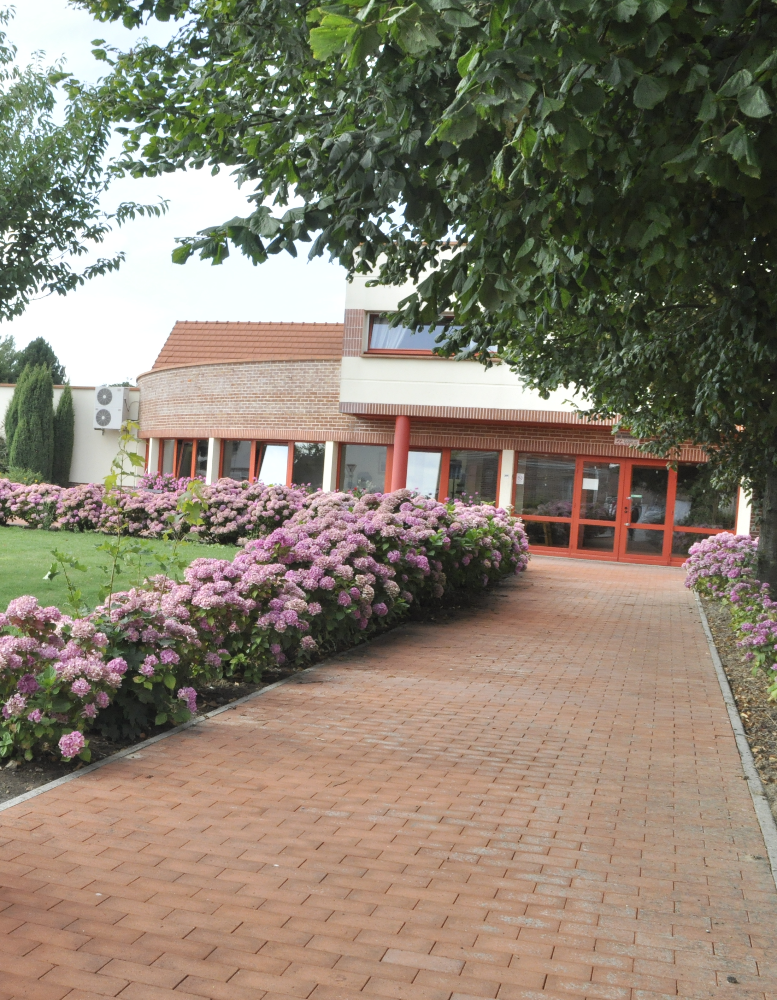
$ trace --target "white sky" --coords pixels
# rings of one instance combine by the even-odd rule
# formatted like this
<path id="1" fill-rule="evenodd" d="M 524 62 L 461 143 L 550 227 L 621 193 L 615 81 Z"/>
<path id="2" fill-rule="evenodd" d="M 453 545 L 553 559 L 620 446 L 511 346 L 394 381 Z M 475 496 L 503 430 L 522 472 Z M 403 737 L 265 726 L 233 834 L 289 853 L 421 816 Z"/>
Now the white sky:
<path id="1" fill-rule="evenodd" d="M 334 322 L 342 321 L 345 289 L 344 269 L 320 259 L 307 264 L 305 244 L 296 260 L 284 253 L 255 268 L 236 252 L 218 268 L 195 259 L 182 266 L 170 262 L 175 237 L 187 235 L 246 212 L 246 200 L 226 173 L 214 177 L 204 171 L 176 174 L 157 179 L 127 180 L 116 183 L 108 193 L 107 209 L 121 201 L 156 202 L 160 197 L 170 199 L 168 214 L 159 219 L 140 219 L 113 233 L 100 248 L 101 257 L 123 249 L 127 260 L 117 273 L 94 279 L 66 297 L 54 296 L 33 302 L 21 318 L 0 324 L 0 336 L 11 333 L 20 347 L 39 335 L 47 338 L 64 364 L 73 385 L 129 380 L 151 366 L 175 320 L 313 321 Z M 8 28 L 8 38 L 18 46 L 20 61 L 28 61 L 32 51 L 45 50 L 47 63 L 64 55 L 69 69 L 82 79 L 93 80 L 105 72 L 105 64 L 96 62 L 91 55 L 91 41 L 100 37 L 119 47 L 128 47 L 136 36 L 119 25 L 103 25 L 63 0 L 16 0 L 16 16 Z M 170 28 L 156 23 L 146 33 L 161 42 Z"/>

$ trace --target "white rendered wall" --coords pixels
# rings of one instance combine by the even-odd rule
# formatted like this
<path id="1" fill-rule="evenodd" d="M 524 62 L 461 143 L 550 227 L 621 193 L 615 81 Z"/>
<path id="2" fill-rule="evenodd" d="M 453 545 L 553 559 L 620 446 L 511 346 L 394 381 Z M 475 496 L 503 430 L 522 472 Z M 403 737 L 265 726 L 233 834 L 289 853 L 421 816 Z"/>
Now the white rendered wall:
<path id="1" fill-rule="evenodd" d="M 513 499 L 513 488 L 515 464 L 515 451 L 511 450 L 503 450 L 501 456 L 501 471 L 498 489 L 497 506 L 503 508 L 512 507 Z"/>
<path id="2" fill-rule="evenodd" d="M 750 534 L 752 511 L 750 497 L 740 485 L 738 495 L 737 514 L 736 518 L 735 533 L 746 535 Z"/>
<path id="3" fill-rule="evenodd" d="M 338 489 L 337 477 L 339 450 L 339 446 L 338 442 L 329 441 L 325 442 L 324 464 L 322 490 L 327 491 L 334 491 Z"/>
<path id="4" fill-rule="evenodd" d="M 119 431 L 102 431 L 93 429 L 95 387 L 72 387 L 75 416 L 75 435 L 73 457 L 70 473 L 70 481 L 76 483 L 101 482 L 110 472 L 111 463 L 117 452 Z M 0 433 L 4 434 L 3 428 L 5 412 L 14 392 L 14 385 L 0 385 Z M 139 390 L 132 388 L 130 392 L 130 419 L 138 420 Z M 55 408 L 62 392 L 62 387 L 54 387 L 54 404 Z M 137 451 L 144 454 L 144 443 L 139 441 Z"/>
<path id="5" fill-rule="evenodd" d="M 557 390 L 546 401 L 535 391 L 524 387 L 518 377 L 505 365 L 494 365 L 488 370 L 476 361 L 460 362 L 432 357 L 420 358 L 374 356 L 370 357 L 346 357 L 342 359 L 340 400 L 346 402 L 436 406 L 539 410 L 546 411 L 573 411 L 571 390 Z"/>

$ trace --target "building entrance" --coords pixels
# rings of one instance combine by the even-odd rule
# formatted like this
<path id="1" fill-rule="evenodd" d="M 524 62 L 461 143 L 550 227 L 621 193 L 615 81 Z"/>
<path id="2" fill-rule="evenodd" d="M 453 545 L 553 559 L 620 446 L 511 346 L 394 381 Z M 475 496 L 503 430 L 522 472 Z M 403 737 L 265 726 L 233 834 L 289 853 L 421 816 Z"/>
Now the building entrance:
<path id="1" fill-rule="evenodd" d="M 515 510 L 523 518 L 532 550 L 597 559 L 671 565 L 679 565 L 686 557 L 691 544 L 717 532 L 735 528 L 736 496 L 713 488 L 707 465 L 683 464 L 671 469 L 665 461 L 645 459 L 618 459 L 532 454 L 521 454 L 517 463 Z"/>

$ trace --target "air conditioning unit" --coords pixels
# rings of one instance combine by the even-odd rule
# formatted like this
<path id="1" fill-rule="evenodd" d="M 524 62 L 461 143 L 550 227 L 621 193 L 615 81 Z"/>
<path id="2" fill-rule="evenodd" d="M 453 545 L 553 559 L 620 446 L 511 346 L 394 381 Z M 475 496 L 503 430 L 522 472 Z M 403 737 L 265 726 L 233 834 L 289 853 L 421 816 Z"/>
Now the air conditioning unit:
<path id="1" fill-rule="evenodd" d="M 103 385 L 95 388 L 94 411 L 94 428 L 104 430 L 119 430 L 123 422 L 129 418 L 129 391 L 127 387 Z"/>

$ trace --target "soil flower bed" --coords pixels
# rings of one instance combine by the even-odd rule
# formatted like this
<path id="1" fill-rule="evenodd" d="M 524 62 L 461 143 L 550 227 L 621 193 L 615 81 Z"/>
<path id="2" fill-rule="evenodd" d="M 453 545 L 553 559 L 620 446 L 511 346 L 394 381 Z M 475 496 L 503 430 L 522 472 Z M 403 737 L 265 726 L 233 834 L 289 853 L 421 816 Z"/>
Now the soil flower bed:
<path id="1" fill-rule="evenodd" d="M 777 603 L 770 599 L 768 591 L 755 577 L 756 540 L 748 536 L 720 533 L 692 546 L 685 566 L 687 571 L 686 585 L 698 591 L 725 672 L 735 699 L 746 735 L 773 814 L 777 821 L 777 666 Z"/>

